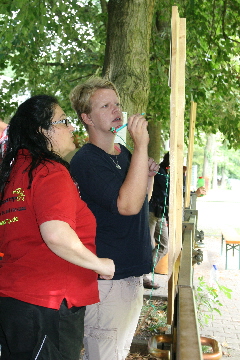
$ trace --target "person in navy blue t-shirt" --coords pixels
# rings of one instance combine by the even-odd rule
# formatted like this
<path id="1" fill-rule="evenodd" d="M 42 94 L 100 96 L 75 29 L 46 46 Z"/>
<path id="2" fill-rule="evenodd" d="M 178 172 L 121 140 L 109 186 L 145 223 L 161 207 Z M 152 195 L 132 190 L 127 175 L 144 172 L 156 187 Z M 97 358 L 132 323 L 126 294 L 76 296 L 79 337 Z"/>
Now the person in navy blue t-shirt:
<path id="1" fill-rule="evenodd" d="M 148 273 L 152 267 L 152 255 L 148 219 L 148 195 L 152 190 L 154 176 L 158 170 L 158 165 L 153 160 L 148 158 L 148 147 L 149 137 L 147 129 L 147 122 L 143 115 L 136 114 L 129 117 L 127 128 L 133 140 L 134 148 L 132 155 L 126 147 L 115 142 L 115 135 L 113 129 L 119 128 L 123 123 L 122 112 L 118 93 L 114 85 L 109 80 L 98 78 L 92 78 L 83 84 L 76 87 L 70 95 L 72 105 L 89 134 L 89 143 L 85 144 L 74 156 L 70 164 L 72 175 L 78 183 L 82 199 L 86 202 L 96 218 L 97 224 L 96 244 L 98 256 L 110 257 L 114 261 L 116 268 L 113 280 L 99 280 L 100 302 L 94 305 L 87 306 L 85 318 L 84 345 L 85 349 L 84 360 L 110 360 L 125 359 L 129 351 L 143 303 L 143 274 Z"/>

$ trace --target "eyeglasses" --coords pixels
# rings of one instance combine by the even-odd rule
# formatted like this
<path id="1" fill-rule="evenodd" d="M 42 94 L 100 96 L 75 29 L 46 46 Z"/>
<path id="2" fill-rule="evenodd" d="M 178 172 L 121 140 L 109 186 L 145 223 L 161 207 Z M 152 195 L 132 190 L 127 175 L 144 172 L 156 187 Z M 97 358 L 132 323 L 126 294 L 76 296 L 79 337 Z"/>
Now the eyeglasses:
<path id="1" fill-rule="evenodd" d="M 62 123 L 66 125 L 66 126 L 70 125 L 69 120 L 66 118 L 58 121 L 51 122 L 53 123 L 50 124 L 54 124 L 53 125 Z"/>

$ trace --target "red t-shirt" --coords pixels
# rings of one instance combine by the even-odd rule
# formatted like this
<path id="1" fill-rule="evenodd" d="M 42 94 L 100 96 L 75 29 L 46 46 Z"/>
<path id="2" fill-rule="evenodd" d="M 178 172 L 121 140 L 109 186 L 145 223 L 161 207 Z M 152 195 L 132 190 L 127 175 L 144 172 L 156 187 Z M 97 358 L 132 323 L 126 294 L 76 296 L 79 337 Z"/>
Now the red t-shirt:
<path id="1" fill-rule="evenodd" d="M 30 163 L 30 156 L 25 156 L 29 153 L 25 150 L 20 152 L 16 163 L 11 171 L 10 182 L 6 189 L 4 197 L 0 207 L 0 252 L 5 253 L 0 263 L 0 296 L 10 297 L 33 304 L 50 308 L 58 309 L 64 297 L 67 301 L 68 307 L 89 305 L 99 301 L 97 283 L 97 273 L 70 263 L 53 253 L 43 240 L 38 225 L 51 220 L 60 220 L 68 223 L 77 234 L 84 245 L 95 254 L 95 247 L 96 221 L 92 213 L 81 199 L 77 187 L 74 183 L 67 169 L 62 165 L 56 162 L 39 165 L 35 171 L 31 188 L 28 189 L 29 180 L 27 171 L 24 171 Z"/>

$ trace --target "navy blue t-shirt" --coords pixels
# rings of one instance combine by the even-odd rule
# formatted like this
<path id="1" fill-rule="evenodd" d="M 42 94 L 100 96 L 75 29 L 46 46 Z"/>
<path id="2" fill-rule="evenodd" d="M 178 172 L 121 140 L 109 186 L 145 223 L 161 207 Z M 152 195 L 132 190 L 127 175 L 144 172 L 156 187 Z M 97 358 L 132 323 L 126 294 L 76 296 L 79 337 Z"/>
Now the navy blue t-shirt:
<path id="1" fill-rule="evenodd" d="M 73 177 L 77 182 L 79 186 L 81 197 L 87 204 L 95 216 L 97 221 L 97 227 L 96 244 L 98 256 L 113 259 L 116 267 L 114 280 L 122 279 L 131 276 L 139 276 L 148 273 L 152 270 L 152 253 L 149 229 L 148 218 L 149 214 L 147 196 L 140 212 L 136 215 L 128 216 L 120 215 L 117 206 L 117 200 L 120 187 L 124 181 L 130 164 L 131 154 L 124 146 L 121 146 L 121 153 L 116 156 L 107 154 L 106 152 L 94 145 L 89 143 L 83 146 L 74 156 L 71 161 L 70 166 L 71 173 Z M 121 169 L 116 168 L 116 162 L 120 165 Z"/>

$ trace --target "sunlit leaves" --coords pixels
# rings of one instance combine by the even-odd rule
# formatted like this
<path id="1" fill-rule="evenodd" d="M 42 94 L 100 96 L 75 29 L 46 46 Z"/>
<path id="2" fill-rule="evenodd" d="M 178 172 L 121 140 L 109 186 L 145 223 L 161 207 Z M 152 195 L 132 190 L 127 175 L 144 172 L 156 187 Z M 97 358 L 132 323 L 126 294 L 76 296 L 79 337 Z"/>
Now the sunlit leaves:
<path id="1" fill-rule="evenodd" d="M 0 70 L 5 71 L 10 66 L 16 79 L 21 78 L 22 87 L 15 81 L 13 86 L 6 84 L 6 91 L 2 95 L 1 106 L 7 116 L 12 110 L 10 100 L 14 94 L 27 89 L 28 94 L 45 93 L 59 94 L 60 101 L 70 110 L 68 95 L 76 79 L 93 74 L 101 67 L 103 60 L 105 29 L 101 19 L 100 7 L 97 1 L 67 1 L 35 0 L 31 1 L 25 0 L 13 0 L 10 4 L 6 1 L 0 5 L 0 28 L 1 34 L 0 39 Z"/>
<path id="2" fill-rule="evenodd" d="M 0 4 L 0 75 L 13 70 L 13 81 L 4 85 L 6 91 L 0 90 L 1 108 L 6 117 L 11 114 L 13 107 L 11 101 L 14 95 L 26 92 L 30 94 L 44 93 L 57 94 L 66 112 L 71 113 L 68 95 L 72 87 L 82 80 L 94 74 L 100 75 L 104 60 L 107 14 L 101 12 L 101 0 L 57 0 L 2 0 Z M 197 102 L 197 127 L 199 132 L 216 133 L 219 129 L 228 140 L 231 146 L 240 148 L 239 89 L 239 5 L 238 0 L 178 0 L 177 5 L 179 9 L 180 17 L 186 17 L 187 29 L 186 90 L 186 124 L 188 123 L 191 99 Z M 172 6 L 177 3 L 172 0 L 156 0 L 155 14 L 152 30 L 150 61 L 150 76 L 151 88 L 147 113 L 149 118 L 162 123 L 161 129 L 168 134 L 170 117 L 169 104 L 170 89 L 168 83 L 170 62 L 171 14 Z"/>

